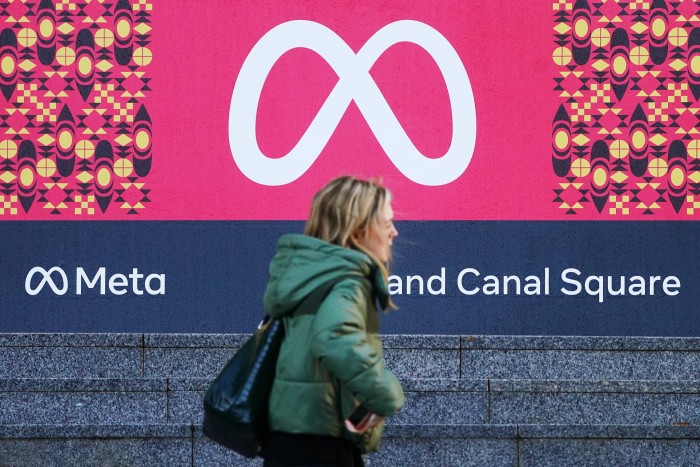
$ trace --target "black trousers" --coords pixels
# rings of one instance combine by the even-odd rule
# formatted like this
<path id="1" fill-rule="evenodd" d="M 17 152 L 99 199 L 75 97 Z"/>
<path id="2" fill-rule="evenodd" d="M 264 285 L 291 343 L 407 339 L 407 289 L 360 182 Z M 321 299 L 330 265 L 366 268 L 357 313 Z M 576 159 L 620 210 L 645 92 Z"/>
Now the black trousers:
<path id="1" fill-rule="evenodd" d="M 295 434 L 279 432 L 273 432 L 268 437 L 262 447 L 261 455 L 265 459 L 263 467 L 285 467 L 290 466 L 303 467 L 365 467 L 360 452 L 350 441 L 336 437 L 301 434 Z"/>

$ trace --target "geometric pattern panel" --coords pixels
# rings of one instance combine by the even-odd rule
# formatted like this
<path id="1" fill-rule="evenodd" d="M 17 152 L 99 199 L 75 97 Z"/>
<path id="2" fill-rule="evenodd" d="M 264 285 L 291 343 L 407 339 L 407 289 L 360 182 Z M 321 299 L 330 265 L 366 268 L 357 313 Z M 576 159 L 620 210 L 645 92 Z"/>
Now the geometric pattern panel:
<path id="1" fill-rule="evenodd" d="M 5 0 L 0 2 L 0 217 L 13 218 L 42 209 L 56 216 L 94 216 L 115 211 L 137 215 L 150 203 L 147 179 L 152 163 L 152 123 L 144 101 L 150 90 L 148 71 L 153 56 L 150 49 L 152 0 Z"/>
<path id="2" fill-rule="evenodd" d="M 553 0 L 554 49 L 552 54 L 556 69 L 554 90 L 559 99 L 558 109 L 553 109 L 552 146 L 552 169 L 560 181 L 554 189 L 556 207 L 572 215 L 589 210 L 608 216 L 619 217 L 667 213 L 680 218 L 700 216 L 700 132 L 698 128 L 700 108 L 700 6 L 697 1 Z"/>

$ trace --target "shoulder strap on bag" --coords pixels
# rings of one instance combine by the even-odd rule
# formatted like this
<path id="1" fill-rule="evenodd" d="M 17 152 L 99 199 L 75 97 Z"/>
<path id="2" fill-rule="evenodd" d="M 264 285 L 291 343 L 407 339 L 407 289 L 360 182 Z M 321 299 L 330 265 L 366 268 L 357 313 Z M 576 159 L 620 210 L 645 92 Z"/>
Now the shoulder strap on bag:
<path id="1" fill-rule="evenodd" d="M 316 313 L 332 288 L 341 281 L 348 278 L 353 278 L 359 281 L 366 281 L 366 278 L 360 275 L 354 274 L 347 274 L 332 279 L 321 284 L 302 301 L 291 314 L 290 316 L 298 316 L 312 314 Z"/>

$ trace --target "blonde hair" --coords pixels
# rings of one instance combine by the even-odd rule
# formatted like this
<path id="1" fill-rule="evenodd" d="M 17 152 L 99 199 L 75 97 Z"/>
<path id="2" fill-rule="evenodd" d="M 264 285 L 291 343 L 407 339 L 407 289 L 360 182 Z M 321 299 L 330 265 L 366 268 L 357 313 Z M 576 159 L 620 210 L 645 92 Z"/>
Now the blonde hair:
<path id="1" fill-rule="evenodd" d="M 354 239 L 357 234 L 365 235 L 370 227 L 377 227 L 383 221 L 382 216 L 385 205 L 391 201 L 391 193 L 377 181 L 371 180 L 363 180 L 350 176 L 343 176 L 332 180 L 314 195 L 310 214 L 306 224 L 304 233 L 336 245 L 361 251 L 369 256 L 378 266 L 385 280 L 388 281 L 388 266 Z"/>

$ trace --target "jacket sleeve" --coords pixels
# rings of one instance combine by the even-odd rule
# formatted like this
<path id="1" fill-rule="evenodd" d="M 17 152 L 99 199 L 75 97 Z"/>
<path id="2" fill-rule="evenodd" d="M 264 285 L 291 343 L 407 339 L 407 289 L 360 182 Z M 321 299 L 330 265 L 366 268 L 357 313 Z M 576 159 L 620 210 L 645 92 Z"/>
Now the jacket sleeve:
<path id="1" fill-rule="evenodd" d="M 341 383 L 355 395 L 369 411 L 381 416 L 391 416 L 398 412 L 404 401 L 404 394 L 398 379 L 385 365 L 381 353 L 377 352 L 368 340 L 365 316 L 368 311 L 366 293 L 360 283 L 354 280 L 343 280 L 335 286 L 324 301 L 314 319 L 311 332 L 311 352 Z"/>

